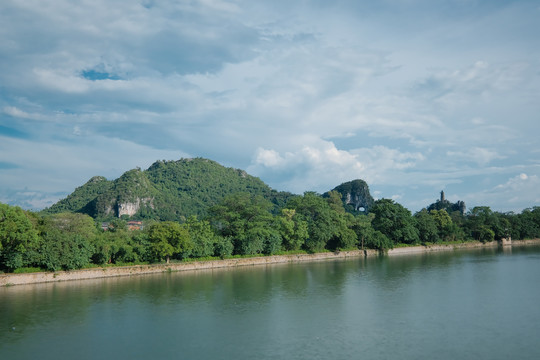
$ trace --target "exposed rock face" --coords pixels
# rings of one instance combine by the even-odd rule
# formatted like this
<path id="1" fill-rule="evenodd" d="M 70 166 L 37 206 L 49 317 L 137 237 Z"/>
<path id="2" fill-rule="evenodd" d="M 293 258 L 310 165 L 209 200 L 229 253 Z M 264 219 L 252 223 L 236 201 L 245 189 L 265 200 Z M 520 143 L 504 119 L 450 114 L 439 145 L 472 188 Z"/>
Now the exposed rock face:
<path id="1" fill-rule="evenodd" d="M 133 202 L 124 202 L 122 203 L 118 202 L 117 205 L 117 216 L 120 217 L 123 215 L 133 216 L 134 215 L 140 210 L 141 206 L 141 205 L 145 205 L 149 206 L 153 208 L 152 199 L 148 198 L 144 198 L 146 199 L 137 199 Z"/>
<path id="2" fill-rule="evenodd" d="M 101 176 L 93 176 L 87 183 L 87 184 L 94 183 L 102 182 L 106 182 L 108 180 L 105 177 Z"/>
<path id="3" fill-rule="evenodd" d="M 117 209 L 118 217 L 120 217 L 123 215 L 133 216 L 140 208 L 140 201 L 137 200 L 137 202 L 131 202 L 133 203 L 128 202 L 124 203 L 118 203 L 117 205 Z"/>
<path id="4" fill-rule="evenodd" d="M 138 198 L 133 201 L 126 201 L 122 202 L 118 201 L 112 206 L 108 206 L 105 210 L 105 214 L 110 215 L 108 214 L 113 214 L 118 217 L 120 217 L 123 215 L 134 216 L 141 208 L 141 206 L 147 206 L 153 209 L 154 207 L 152 198 L 144 198 L 142 199 Z"/>
<path id="5" fill-rule="evenodd" d="M 353 206 L 352 207 L 354 211 L 360 211 L 368 213 L 374 202 L 374 200 L 369 192 L 369 188 L 366 182 L 362 180 L 358 179 L 349 182 L 343 183 L 332 190 L 339 192 L 345 205 Z"/>
<path id="6" fill-rule="evenodd" d="M 365 199 L 360 195 L 356 193 L 347 193 L 346 196 L 345 203 L 348 205 L 353 205 L 355 211 L 360 211 L 363 207 L 364 209 L 367 207 Z"/>

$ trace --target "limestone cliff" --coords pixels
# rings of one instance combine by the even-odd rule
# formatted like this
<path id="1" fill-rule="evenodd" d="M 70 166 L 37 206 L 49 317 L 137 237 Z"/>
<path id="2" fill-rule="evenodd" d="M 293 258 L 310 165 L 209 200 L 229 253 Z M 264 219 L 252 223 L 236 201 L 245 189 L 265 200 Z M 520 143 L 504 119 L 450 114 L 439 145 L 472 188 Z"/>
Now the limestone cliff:
<path id="1" fill-rule="evenodd" d="M 366 182 L 360 179 L 357 179 L 352 181 L 344 183 L 340 185 L 332 190 L 340 193 L 345 208 L 351 212 L 361 212 L 368 213 L 370 209 L 373 205 L 374 201 L 373 197 L 370 195 L 369 188 Z"/>
<path id="2" fill-rule="evenodd" d="M 154 207 L 153 202 L 153 198 L 137 198 L 130 202 L 122 202 L 124 203 L 118 202 L 117 204 L 116 215 L 119 217 L 126 215 L 131 217 L 141 210 L 141 206 L 145 206 L 149 207 L 153 209 Z"/>
<path id="3" fill-rule="evenodd" d="M 106 192 L 98 196 L 95 202 L 95 213 L 110 216 L 120 217 L 124 215 L 132 216 L 138 213 L 143 209 L 147 208 L 154 209 L 153 202 L 157 192 L 146 176 L 144 172 L 137 168 L 124 173 L 121 177 L 113 182 L 113 186 Z"/>

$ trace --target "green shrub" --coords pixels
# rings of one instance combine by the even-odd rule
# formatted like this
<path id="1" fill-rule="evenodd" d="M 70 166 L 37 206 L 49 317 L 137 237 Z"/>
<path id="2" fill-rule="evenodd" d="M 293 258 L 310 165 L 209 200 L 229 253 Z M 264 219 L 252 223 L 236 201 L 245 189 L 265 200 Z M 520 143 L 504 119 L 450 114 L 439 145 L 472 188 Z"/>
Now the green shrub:
<path id="1" fill-rule="evenodd" d="M 36 267 L 23 267 L 21 268 L 15 269 L 14 272 L 15 274 L 30 273 L 43 272 L 44 270 L 40 268 Z"/>

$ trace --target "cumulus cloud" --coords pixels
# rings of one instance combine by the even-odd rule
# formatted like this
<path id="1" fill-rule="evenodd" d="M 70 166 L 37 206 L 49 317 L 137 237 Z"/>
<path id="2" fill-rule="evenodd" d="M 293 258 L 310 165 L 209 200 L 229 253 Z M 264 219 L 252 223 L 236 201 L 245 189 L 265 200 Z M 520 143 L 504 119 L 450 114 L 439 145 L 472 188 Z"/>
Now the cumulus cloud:
<path id="1" fill-rule="evenodd" d="M 537 174 L 531 175 L 522 173 L 509 178 L 505 182 L 473 194 L 468 194 L 467 197 L 477 205 L 487 205 L 497 210 L 504 211 L 509 211 L 520 212 L 525 208 L 540 205 L 540 178 Z"/>
<path id="2" fill-rule="evenodd" d="M 425 158 L 421 153 L 402 152 L 382 146 L 377 146 L 370 148 L 355 149 L 350 151 L 340 150 L 331 142 L 321 141 L 313 146 L 306 146 L 294 152 L 286 152 L 282 154 L 273 149 L 258 149 L 249 170 L 261 177 L 270 179 L 277 178 L 272 182 L 278 187 L 282 187 L 290 191 L 299 192 L 310 190 L 323 192 L 329 190 L 343 182 L 358 179 L 363 179 L 369 183 L 377 185 L 395 183 L 392 175 L 401 174 L 414 167 Z M 287 181 L 280 183 L 279 179 L 283 178 L 283 174 L 287 174 Z"/>
<path id="3" fill-rule="evenodd" d="M 259 148 L 256 153 L 253 164 L 247 169 L 260 177 L 272 179 L 272 185 L 290 191 L 298 193 L 309 190 L 314 191 L 323 191 L 330 190 L 329 186 L 333 187 L 339 185 L 339 181 L 344 179 L 348 176 L 360 177 L 364 167 L 357 157 L 346 151 L 339 150 L 330 142 L 320 141 L 317 145 L 305 146 L 296 151 L 280 154 L 276 150 Z M 286 181 L 280 180 L 287 173 Z"/>
<path id="4" fill-rule="evenodd" d="M 518 194 L 524 193 L 520 190 L 526 190 L 526 193 L 522 195 L 528 195 L 533 197 L 535 203 L 540 201 L 540 187 L 537 185 L 540 185 L 540 178 L 536 175 L 528 176 L 525 172 L 509 179 L 506 183 L 498 185 L 493 190 L 499 190 L 511 192 Z"/>
<path id="5" fill-rule="evenodd" d="M 392 5 L 344 0 L 336 3 L 268 1 L 170 1 L 112 2 L 101 0 L 73 4 L 68 0 L 24 1 L 6 0 L 0 6 L 0 81 L 0 133 L 3 137 L 0 160 L 14 165 L 1 179 L 0 187 L 15 186 L 23 177 L 31 191 L 61 192 L 79 185 L 81 179 L 63 175 L 76 168 L 79 174 L 118 174 L 131 167 L 143 166 L 154 158 L 179 158 L 181 153 L 207 157 L 238 168 L 247 168 L 277 189 L 298 192 L 308 190 L 325 191 L 345 181 L 360 177 L 375 185 L 382 197 L 399 196 L 399 200 L 416 206 L 443 188 L 464 194 L 486 187 L 505 192 L 494 185 L 503 182 L 519 168 L 532 179 L 531 163 L 536 159 L 540 84 L 537 72 L 540 49 L 535 45 L 539 25 L 529 2 L 460 4 L 445 12 L 437 3 L 415 0 Z"/>

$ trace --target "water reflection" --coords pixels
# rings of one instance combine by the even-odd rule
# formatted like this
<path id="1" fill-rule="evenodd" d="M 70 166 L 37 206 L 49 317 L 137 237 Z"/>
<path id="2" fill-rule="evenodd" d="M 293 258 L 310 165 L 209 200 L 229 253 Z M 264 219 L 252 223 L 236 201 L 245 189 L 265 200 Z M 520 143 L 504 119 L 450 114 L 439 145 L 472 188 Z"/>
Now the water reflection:
<path id="1" fill-rule="evenodd" d="M 0 316 L 3 326 L 1 337 L 19 335 L 26 329 L 32 329 L 34 325 L 45 326 L 47 321 L 65 321 L 67 325 L 85 322 L 91 307 L 103 307 L 105 302 L 111 311 L 124 307 L 131 302 L 146 303 L 151 307 L 179 304 L 184 308 L 197 307 L 203 305 L 212 307 L 215 312 L 230 311 L 241 313 L 246 310 L 245 304 L 265 305 L 275 297 L 298 299 L 309 297 L 337 297 L 343 293 L 344 284 L 349 280 L 366 281 L 384 290 L 396 292 L 407 283 L 406 279 L 421 271 L 424 277 L 428 276 L 431 270 L 449 266 L 464 261 L 494 261 L 492 256 L 476 257 L 477 253 L 484 255 L 495 255 L 496 251 L 485 250 L 471 253 L 463 251 L 434 253 L 411 256 L 363 258 L 341 261 L 318 262 L 307 264 L 279 264 L 262 267 L 242 267 L 231 269 L 220 269 L 139 276 L 128 278 L 113 278 L 19 286 L 0 289 Z"/>
<path id="2" fill-rule="evenodd" d="M 510 350 L 499 349 L 498 343 L 489 343 L 504 330 L 506 338 L 528 344 L 527 334 L 540 331 L 540 314 L 535 303 L 540 291 L 535 275 L 539 270 L 540 249 L 515 248 L 510 254 L 502 249 L 471 250 L 390 257 L 359 258 L 337 261 L 245 267 L 162 274 L 0 288 L 0 358 L 29 358 L 39 353 L 41 358 L 99 358 L 109 351 L 129 360 L 169 356 L 191 358 L 337 358 L 356 357 L 360 351 L 369 358 L 395 357 L 398 353 L 407 358 L 437 357 L 442 349 L 453 358 L 463 358 L 463 350 L 472 351 L 471 335 L 480 343 L 497 349 L 498 353 L 508 355 Z M 508 307 L 508 301 L 518 301 L 520 306 Z M 419 342 L 428 347 L 420 349 L 411 345 Z M 463 349 L 455 347 L 457 340 L 465 344 Z M 437 344 L 432 349 L 424 343 Z"/>

